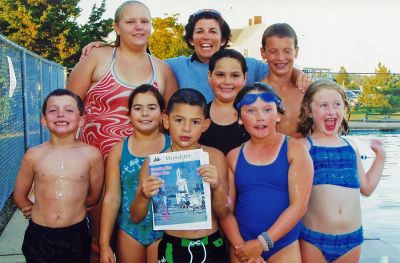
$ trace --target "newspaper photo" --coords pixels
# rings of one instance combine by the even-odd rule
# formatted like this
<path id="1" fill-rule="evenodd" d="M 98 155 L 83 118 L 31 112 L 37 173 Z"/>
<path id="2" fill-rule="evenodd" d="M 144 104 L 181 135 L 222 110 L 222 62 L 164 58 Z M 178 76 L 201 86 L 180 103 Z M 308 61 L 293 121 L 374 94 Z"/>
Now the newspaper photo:
<path id="1" fill-rule="evenodd" d="M 211 229 L 211 209 L 210 184 L 203 182 L 202 178 L 197 172 L 198 167 L 203 164 L 208 164 L 209 160 L 208 153 L 199 148 L 195 150 L 172 152 L 150 155 L 149 158 L 149 175 L 158 176 L 164 181 L 164 185 L 152 199 L 153 219 L 153 226 L 154 230 L 186 230 Z"/>

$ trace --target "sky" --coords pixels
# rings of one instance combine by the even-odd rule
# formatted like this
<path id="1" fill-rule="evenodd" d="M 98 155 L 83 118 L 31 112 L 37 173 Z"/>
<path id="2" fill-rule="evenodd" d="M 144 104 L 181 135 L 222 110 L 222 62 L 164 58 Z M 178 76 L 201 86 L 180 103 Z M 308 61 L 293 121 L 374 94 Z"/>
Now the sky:
<path id="1" fill-rule="evenodd" d="M 295 63 L 301 67 L 312 67 L 329 68 L 336 72 L 343 65 L 348 72 L 373 73 L 379 62 L 389 68 L 392 73 L 400 73 L 400 0 L 282 0 L 278 1 L 266 0 L 166 0 L 142 0 L 150 9 L 152 17 L 163 17 L 168 14 L 179 14 L 179 22 L 185 25 L 190 14 L 204 8 L 212 8 L 220 11 L 231 28 L 242 28 L 247 26 L 249 17 L 262 16 L 263 23 L 267 26 L 273 23 L 286 22 L 294 28 L 299 38 L 299 56 Z M 82 12 L 78 22 L 85 23 L 94 3 L 101 3 L 101 0 L 81 0 L 79 4 Z M 106 9 L 105 18 L 113 18 L 116 8 L 126 0 L 106 0 Z"/>

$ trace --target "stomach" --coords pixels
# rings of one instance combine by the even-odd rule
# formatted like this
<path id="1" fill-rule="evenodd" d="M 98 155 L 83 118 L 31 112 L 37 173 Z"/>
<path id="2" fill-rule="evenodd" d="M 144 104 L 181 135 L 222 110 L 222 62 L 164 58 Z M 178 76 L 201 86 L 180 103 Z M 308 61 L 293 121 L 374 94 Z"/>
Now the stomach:
<path id="1" fill-rule="evenodd" d="M 32 208 L 32 220 L 37 224 L 44 226 L 56 228 L 61 227 L 67 227 L 82 221 L 86 215 L 86 206 L 85 202 L 86 198 L 86 194 L 77 192 L 75 190 L 74 194 L 83 198 L 75 198 L 72 196 L 67 194 L 64 196 L 50 196 L 43 194 L 36 194 L 36 199 L 34 204 Z"/>
<path id="2" fill-rule="evenodd" d="M 357 188 L 355 189 L 332 185 L 316 185 L 318 186 L 313 186 L 307 212 L 303 219 L 303 224 L 307 227 L 315 231 L 333 234 L 339 234 L 351 232 L 357 229 L 361 226 L 360 190 Z"/>
<path id="3" fill-rule="evenodd" d="M 212 215 L 212 228 L 210 229 L 190 230 L 165 230 L 164 232 L 172 236 L 181 238 L 194 239 L 202 238 L 206 236 L 208 236 L 218 231 L 218 221 L 215 215 Z"/>

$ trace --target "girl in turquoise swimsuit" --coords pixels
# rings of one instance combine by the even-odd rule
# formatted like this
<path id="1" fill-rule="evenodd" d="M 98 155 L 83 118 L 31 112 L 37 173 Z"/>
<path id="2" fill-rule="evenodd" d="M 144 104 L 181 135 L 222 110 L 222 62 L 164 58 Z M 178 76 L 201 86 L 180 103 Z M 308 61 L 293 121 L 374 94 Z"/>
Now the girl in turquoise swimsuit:
<path id="1" fill-rule="evenodd" d="M 157 240 L 161 238 L 163 232 L 153 231 L 151 209 L 145 219 L 137 225 L 131 221 L 129 209 L 139 182 L 139 171 L 144 160 L 150 154 L 162 152 L 171 146 L 169 137 L 160 132 L 161 111 L 164 107 L 163 99 L 158 90 L 151 85 L 145 84 L 136 88 L 131 94 L 128 101 L 130 118 L 135 130 L 133 134 L 113 146 L 107 159 L 106 170 L 105 197 L 102 206 L 100 228 L 100 254 L 101 262 L 157 262 Z M 109 242 L 116 222 L 116 240 L 115 245 L 116 259 Z"/>
<path id="2" fill-rule="evenodd" d="M 381 177 L 385 158 L 385 151 L 380 141 L 372 140 L 371 149 L 376 153 L 376 157 L 369 171 L 365 173 L 356 147 L 351 141 L 340 136 L 341 133 L 348 134 L 348 125 L 345 116 L 349 114 L 349 107 L 344 90 L 337 83 L 327 80 L 318 80 L 312 84 L 305 94 L 302 104 L 298 131 L 308 138 L 302 139 L 308 149 L 313 160 L 314 172 L 313 187 L 307 212 L 303 219 L 303 225 L 299 237 L 303 262 L 317 263 L 322 262 L 359 262 L 363 235 L 361 223 L 360 193 L 369 196 L 376 187 Z"/>

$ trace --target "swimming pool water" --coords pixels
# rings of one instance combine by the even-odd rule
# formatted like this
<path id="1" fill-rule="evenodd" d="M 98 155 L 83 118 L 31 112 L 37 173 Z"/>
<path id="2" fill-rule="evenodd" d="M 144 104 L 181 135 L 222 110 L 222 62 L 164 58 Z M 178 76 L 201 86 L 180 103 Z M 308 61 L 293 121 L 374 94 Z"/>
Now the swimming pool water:
<path id="1" fill-rule="evenodd" d="M 364 132 L 354 132 L 349 135 L 356 143 L 359 149 L 360 154 L 368 157 L 362 161 L 366 172 L 374 160 L 375 153 L 369 147 L 371 139 L 379 139 L 385 146 L 387 154 L 383 174 L 380 182 L 373 194 L 369 197 L 362 197 L 361 201 L 362 207 L 363 225 L 365 232 L 382 240 L 400 250 L 400 159 L 400 132 L 385 132 L 368 131 Z"/>

